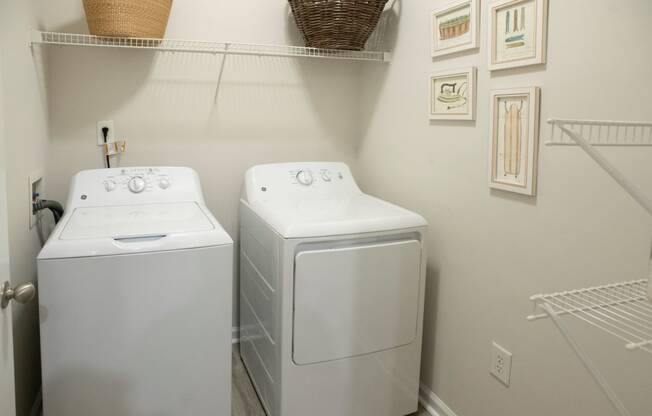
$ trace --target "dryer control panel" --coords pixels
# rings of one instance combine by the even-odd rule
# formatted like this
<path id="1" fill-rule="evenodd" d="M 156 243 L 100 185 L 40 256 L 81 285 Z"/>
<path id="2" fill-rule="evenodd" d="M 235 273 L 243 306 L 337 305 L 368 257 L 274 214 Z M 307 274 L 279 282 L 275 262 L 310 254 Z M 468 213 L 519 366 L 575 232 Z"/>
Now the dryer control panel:
<path id="1" fill-rule="evenodd" d="M 339 162 L 298 162 L 294 163 L 271 164 L 255 166 L 248 170 L 245 177 L 245 187 L 243 197 L 248 201 L 265 200 L 288 197 L 292 195 L 309 196 L 325 196 L 333 194 L 354 193 L 361 193 L 347 165 Z"/>
<path id="2" fill-rule="evenodd" d="M 324 184 L 332 184 L 336 187 L 338 182 L 344 181 L 345 175 L 342 171 L 342 169 L 334 169 L 327 167 L 317 167 L 316 171 L 307 166 L 299 169 L 292 169 L 288 171 L 291 183 L 306 186 L 310 186 L 321 183 Z"/>
<path id="3" fill-rule="evenodd" d="M 73 179 L 68 206 L 69 208 L 80 207 L 159 203 L 169 201 L 189 201 L 204 202 L 198 177 L 195 171 L 189 168 L 175 167 L 132 167 L 130 168 L 120 168 L 80 171 Z"/>

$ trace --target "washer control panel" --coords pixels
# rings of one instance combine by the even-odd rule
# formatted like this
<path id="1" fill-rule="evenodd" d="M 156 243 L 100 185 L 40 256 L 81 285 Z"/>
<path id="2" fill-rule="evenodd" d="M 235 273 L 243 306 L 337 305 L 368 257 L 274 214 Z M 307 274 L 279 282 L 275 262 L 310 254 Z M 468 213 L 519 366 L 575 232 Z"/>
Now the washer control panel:
<path id="1" fill-rule="evenodd" d="M 203 200 L 197 175 L 192 169 L 172 167 L 136 167 L 132 168 L 118 168 L 83 171 L 77 174 L 73 181 L 73 189 L 71 194 L 77 194 L 76 201 L 82 201 L 83 206 L 88 206 L 92 201 L 114 205 L 124 203 L 132 203 L 163 202 L 169 200 Z"/>
<path id="2" fill-rule="evenodd" d="M 111 192 L 123 190 L 127 190 L 134 194 L 139 194 L 144 192 L 165 191 L 171 188 L 173 182 L 165 168 L 124 168 L 122 169 L 107 169 L 102 182 L 103 187 L 106 192 Z"/>

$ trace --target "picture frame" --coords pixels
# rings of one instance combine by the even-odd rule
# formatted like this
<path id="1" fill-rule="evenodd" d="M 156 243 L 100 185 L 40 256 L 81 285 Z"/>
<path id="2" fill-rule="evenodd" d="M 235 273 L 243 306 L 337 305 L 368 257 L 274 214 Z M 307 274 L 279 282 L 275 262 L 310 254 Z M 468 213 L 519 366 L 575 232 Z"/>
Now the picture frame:
<path id="1" fill-rule="evenodd" d="M 546 62 L 548 9 L 548 0 L 494 0 L 489 6 L 489 18 L 488 55 L 489 59 L 488 68 L 492 71 L 547 63 Z"/>
<path id="2" fill-rule="evenodd" d="M 431 47 L 432 57 L 435 58 L 467 50 L 476 49 L 480 47 L 480 0 L 456 0 L 456 1 L 433 11 L 431 15 Z"/>
<path id="3" fill-rule="evenodd" d="M 476 89 L 477 67 L 471 67 L 462 69 L 441 71 L 430 75 L 429 96 L 429 115 L 431 120 L 475 120 L 476 104 Z"/>
<path id="4" fill-rule="evenodd" d="M 489 186 L 494 189 L 508 191 L 535 197 L 537 186 L 540 113 L 540 87 L 535 87 L 518 88 L 495 90 L 491 92 L 491 130 L 489 148 Z"/>

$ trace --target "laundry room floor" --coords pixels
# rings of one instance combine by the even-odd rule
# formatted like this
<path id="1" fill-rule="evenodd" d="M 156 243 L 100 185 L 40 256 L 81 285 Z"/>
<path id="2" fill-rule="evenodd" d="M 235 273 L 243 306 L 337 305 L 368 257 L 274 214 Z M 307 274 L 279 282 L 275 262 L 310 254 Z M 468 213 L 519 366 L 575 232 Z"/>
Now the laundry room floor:
<path id="1" fill-rule="evenodd" d="M 239 354 L 239 349 L 234 345 L 232 360 L 232 416 L 266 416 L 266 415 L 248 376 Z"/>
<path id="2" fill-rule="evenodd" d="M 234 348 L 233 356 L 232 411 L 232 416 L 266 416 L 248 376 L 239 355 L 238 348 Z M 421 408 L 418 412 L 408 416 L 428 416 L 427 412 Z"/>

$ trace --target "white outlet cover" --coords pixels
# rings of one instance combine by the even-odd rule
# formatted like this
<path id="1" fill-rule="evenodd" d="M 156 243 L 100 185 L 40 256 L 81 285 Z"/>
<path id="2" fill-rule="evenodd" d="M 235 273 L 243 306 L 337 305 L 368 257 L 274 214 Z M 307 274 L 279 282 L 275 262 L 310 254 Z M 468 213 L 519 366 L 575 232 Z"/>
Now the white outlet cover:
<path id="1" fill-rule="evenodd" d="M 107 143 L 115 142 L 115 136 L 114 122 L 111 120 L 106 120 L 104 121 L 99 121 L 97 124 L 97 142 L 98 146 L 104 145 L 104 138 L 102 130 L 104 127 L 108 127 L 109 131 L 107 137 Z"/>
<path id="2" fill-rule="evenodd" d="M 510 383 L 511 375 L 512 357 L 512 353 L 507 350 L 495 342 L 493 342 L 492 349 L 491 374 L 506 386 L 509 387 Z"/>

